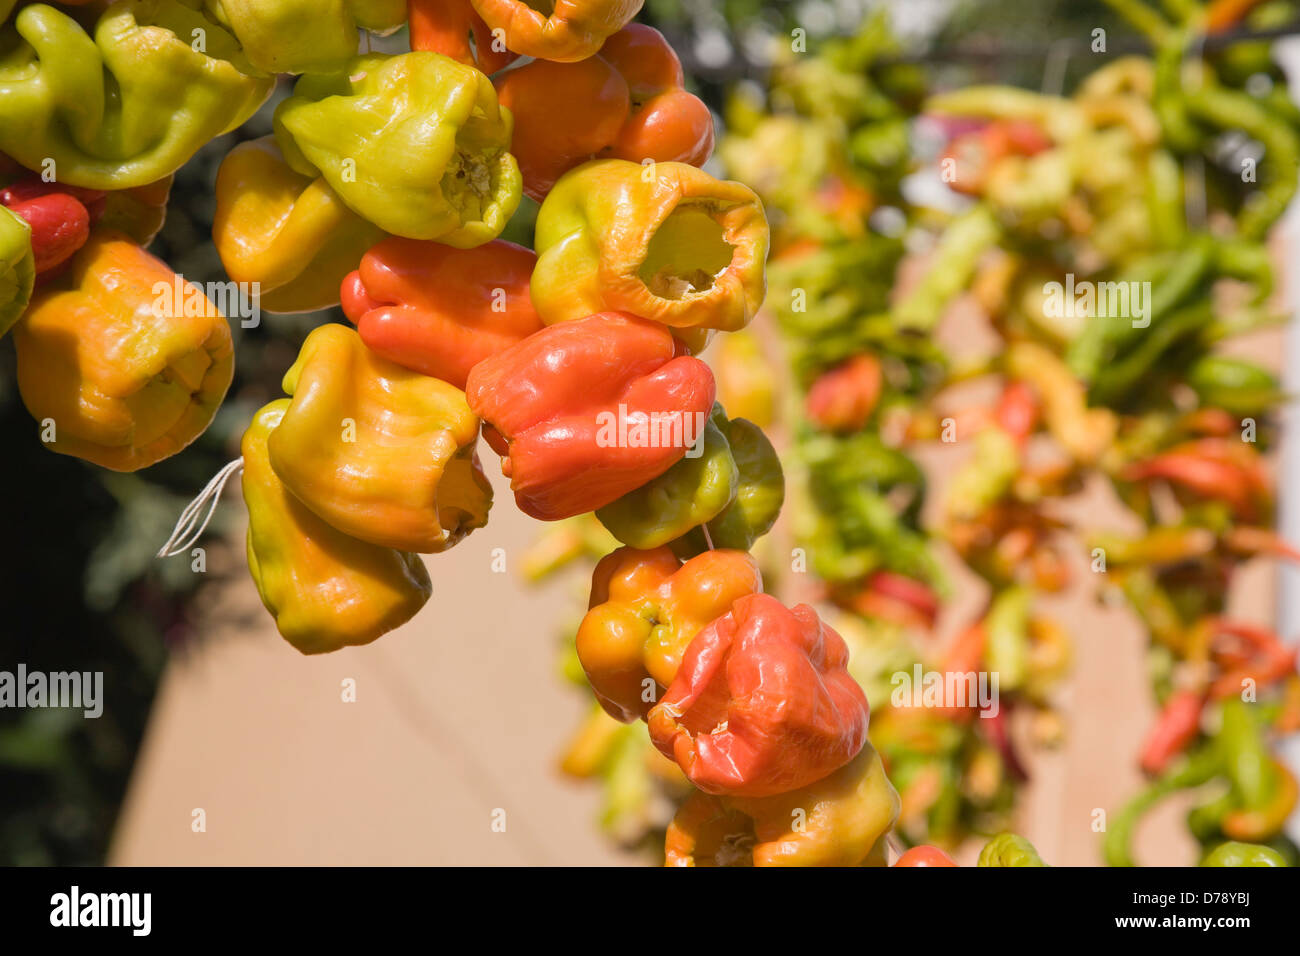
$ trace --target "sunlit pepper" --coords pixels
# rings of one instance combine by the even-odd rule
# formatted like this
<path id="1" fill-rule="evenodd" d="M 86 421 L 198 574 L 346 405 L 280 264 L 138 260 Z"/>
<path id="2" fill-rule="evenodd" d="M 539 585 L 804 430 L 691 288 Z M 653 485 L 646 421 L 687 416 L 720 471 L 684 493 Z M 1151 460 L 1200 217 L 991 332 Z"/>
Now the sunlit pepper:
<path id="1" fill-rule="evenodd" d="M 743 596 L 761 591 L 762 581 L 755 561 L 745 552 L 729 550 L 708 551 L 682 564 L 666 547 L 646 552 L 624 547 L 603 558 L 594 570 L 589 608 L 576 635 L 577 653 L 596 696 L 607 712 L 625 722 L 644 717 L 677 675 L 684 652 L 697 634 Z"/>
<path id="2" fill-rule="evenodd" d="M 679 330 L 738 330 L 752 319 L 764 297 L 768 228 L 760 201 L 750 189 L 738 183 L 717 180 L 694 167 L 681 163 L 638 164 L 623 160 L 598 160 L 568 172 L 547 196 L 537 216 L 535 244 L 539 257 L 531 285 L 534 306 L 548 325 L 606 310 L 622 310 Z"/>
<path id="3" fill-rule="evenodd" d="M 647 718 L 651 738 L 660 751 L 672 757 L 696 786 L 708 792 L 750 797 L 768 796 L 803 787 L 830 774 L 854 758 L 866 740 L 869 709 L 865 695 L 847 670 L 848 650 L 842 638 L 804 604 L 789 610 L 773 597 L 756 594 L 734 601 L 731 610 L 700 632 L 687 648 L 676 678 Z"/>
<path id="4" fill-rule="evenodd" d="M 348 536 L 325 522 L 286 489 L 271 467 L 266 440 L 282 419 L 291 401 L 282 398 L 258 411 L 242 439 L 243 493 L 249 516 L 247 551 L 249 569 L 261 597 L 284 639 L 305 654 L 329 652 L 345 646 L 366 644 L 410 619 L 426 603 L 432 589 L 426 568 L 417 555 L 370 544 Z"/>
<path id="5" fill-rule="evenodd" d="M 284 379 L 284 390 L 293 400 L 269 440 L 270 464 L 288 489 L 324 520 L 342 532 L 372 543 L 404 551 L 442 552 L 485 523 L 493 495 L 475 454 L 479 426 L 461 391 L 442 381 L 407 370 L 372 354 L 352 328 L 329 323 L 312 331 Z"/>
<path id="6" fill-rule="evenodd" d="M 770 796 L 754 798 L 715 796 L 699 790 L 686 801 L 668 828 L 665 841 L 665 866 L 837 866 L 884 865 L 883 838 L 899 816 L 899 798 L 884 771 L 879 755 L 867 742 L 852 761 L 822 779 L 801 788 Z"/>
<path id="7" fill-rule="evenodd" d="M 472 7 L 471 0 L 407 0 L 411 50 L 440 53 L 465 64 L 477 67 L 485 74 L 492 74 L 510 64 L 519 55 L 507 49 L 504 42 L 504 31 L 492 31 Z"/>
<path id="8" fill-rule="evenodd" d="M 0 337 L 4 336 L 22 314 L 28 303 L 33 288 L 35 272 L 31 240 L 31 230 L 25 220 L 0 205 Z"/>
<path id="9" fill-rule="evenodd" d="M 244 123 L 270 94 L 274 78 L 258 75 L 228 30 L 204 15 L 197 0 L 132 0 L 111 5 L 100 17 L 92 39 L 74 19 L 46 4 L 27 5 L 17 12 L 11 27 L 20 37 L 0 64 L 0 99 L 4 104 L 4 122 L 0 124 L 0 149 L 32 170 L 45 170 L 48 162 L 61 183 L 107 190 L 143 186 L 175 172 L 206 142 Z M 203 45 L 193 42 L 196 29 L 204 39 Z"/>
<path id="10" fill-rule="evenodd" d="M 700 167 L 710 156 L 713 145 L 713 124 L 709 110 L 701 100 L 683 89 L 684 75 L 676 54 L 658 30 L 644 24 L 631 24 L 608 39 L 597 55 L 570 64 L 539 60 L 501 74 L 495 82 L 501 104 L 512 112 L 515 122 L 511 148 L 519 163 L 526 194 L 540 202 L 565 172 L 594 158 L 615 158 L 638 162 L 681 162 Z M 583 103 L 583 110 L 573 110 L 572 103 Z"/>
<path id="11" fill-rule="evenodd" d="M 500 30 L 507 48 L 521 55 L 561 62 L 571 62 L 585 59 L 596 53 L 605 39 L 624 27 L 640 10 L 644 0 L 546 0 L 540 3 L 529 0 L 472 0 L 474 9 L 492 32 Z"/>
<path id="12" fill-rule="evenodd" d="M 39 421 L 52 423 L 54 438 L 46 443 L 51 450 L 79 457 L 117 471 L 135 471 L 179 452 L 208 427 L 233 377 L 233 348 L 228 322 L 202 292 L 124 236 L 107 232 L 94 234 L 73 259 L 67 275 L 36 293 L 23 319 L 14 330 L 20 392 L 30 413 Z"/>
<path id="13" fill-rule="evenodd" d="M 358 52 L 358 27 L 381 34 L 393 32 L 406 21 L 406 0 L 205 0 L 205 7 L 234 33 L 247 57 L 257 69 L 270 74 L 282 73 L 331 72 L 340 68 Z"/>
<path id="14" fill-rule="evenodd" d="M 383 238 L 384 232 L 351 210 L 321 176 L 306 176 L 289 168 L 273 137 L 268 136 L 238 144 L 222 161 L 216 180 L 213 240 L 228 276 L 236 282 L 258 285 L 261 308 L 271 312 L 299 312 L 327 308 L 339 302 L 339 284 L 369 247 Z"/>
<path id="15" fill-rule="evenodd" d="M 478 362 L 510 347 L 543 327 L 531 303 L 528 284 L 536 257 L 529 249 L 498 239 L 471 250 L 458 250 L 440 243 L 391 237 L 372 247 L 360 261 L 360 267 L 344 279 L 341 292 L 343 310 L 369 348 L 394 363 L 464 388 L 471 368 Z"/>
<path id="16" fill-rule="evenodd" d="M 683 457 L 705 426 L 716 392 L 711 372 L 702 361 L 682 354 L 664 327 L 623 313 L 602 313 L 545 329 L 476 365 L 468 377 L 467 392 L 471 408 L 486 421 L 485 436 L 500 456 L 520 509 L 540 520 L 555 520 L 598 509 L 664 473 Z"/>
<path id="17" fill-rule="evenodd" d="M 477 70 L 435 53 L 413 52 L 395 56 L 372 54 L 355 57 L 338 73 L 303 76 L 295 85 L 293 94 L 277 107 L 274 118 L 276 139 L 290 167 L 306 177 L 322 176 L 350 208 L 385 231 L 410 238 L 434 239 L 463 249 L 495 239 L 516 209 L 520 198 L 521 182 L 517 165 L 508 150 L 511 133 L 511 115 L 500 107 L 490 80 Z"/>

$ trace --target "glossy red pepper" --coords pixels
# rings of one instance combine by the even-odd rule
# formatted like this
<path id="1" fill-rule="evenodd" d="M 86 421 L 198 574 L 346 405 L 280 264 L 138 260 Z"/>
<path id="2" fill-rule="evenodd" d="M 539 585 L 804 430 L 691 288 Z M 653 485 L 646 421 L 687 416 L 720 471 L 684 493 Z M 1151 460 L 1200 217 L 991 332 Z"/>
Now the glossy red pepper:
<path id="1" fill-rule="evenodd" d="M 602 313 L 550 326 L 474 366 L 466 387 L 470 408 L 485 421 L 484 436 L 501 457 L 521 511 L 541 520 L 555 520 L 599 509 L 667 471 L 702 434 L 714 401 L 715 385 L 712 373 L 704 362 L 683 353 L 666 327 L 623 313 Z"/>
<path id="2" fill-rule="evenodd" d="M 105 192 L 44 182 L 39 178 L 30 175 L 0 189 L 0 203 L 25 220 L 32 229 L 31 238 L 35 269 L 38 279 L 67 262 L 88 240 L 92 223 L 104 209 Z"/>
<path id="3" fill-rule="evenodd" d="M 769 595 L 755 594 L 735 600 L 730 611 L 701 631 L 686 649 L 676 678 L 646 719 L 655 747 L 674 759 L 690 780 L 704 792 L 749 797 L 770 796 L 803 787 L 832 773 L 852 760 L 866 742 L 869 708 L 864 693 L 847 670 L 848 650 L 842 638 L 806 604 L 789 609 Z"/>
<path id="4" fill-rule="evenodd" d="M 462 250 L 437 242 L 391 237 L 373 246 L 341 284 L 342 309 L 370 349 L 390 361 L 465 389 L 470 370 L 479 362 L 510 347 L 543 327 L 529 297 L 529 282 L 536 255 L 529 249 L 498 239 L 472 249 Z"/>
<path id="5" fill-rule="evenodd" d="M 956 867 L 959 865 L 946 853 L 937 847 L 926 845 L 920 845 L 907 850 L 893 865 L 897 867 Z"/>

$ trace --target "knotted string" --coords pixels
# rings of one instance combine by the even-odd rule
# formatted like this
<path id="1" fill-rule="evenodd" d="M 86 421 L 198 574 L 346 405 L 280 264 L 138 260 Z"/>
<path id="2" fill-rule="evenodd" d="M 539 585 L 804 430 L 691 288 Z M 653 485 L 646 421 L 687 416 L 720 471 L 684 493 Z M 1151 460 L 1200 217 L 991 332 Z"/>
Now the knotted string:
<path id="1" fill-rule="evenodd" d="M 201 536 L 211 521 L 218 505 L 225 486 L 229 479 L 244 466 L 241 458 L 228 463 L 211 479 L 195 499 L 190 502 L 182 512 L 170 537 L 155 556 L 163 558 L 186 553 Z"/>

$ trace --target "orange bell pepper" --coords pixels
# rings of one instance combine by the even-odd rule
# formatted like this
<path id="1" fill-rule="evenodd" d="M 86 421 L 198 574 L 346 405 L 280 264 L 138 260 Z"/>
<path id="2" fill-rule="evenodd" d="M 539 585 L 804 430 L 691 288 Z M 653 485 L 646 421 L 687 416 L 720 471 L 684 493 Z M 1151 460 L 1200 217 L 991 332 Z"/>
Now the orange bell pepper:
<path id="1" fill-rule="evenodd" d="M 641 8 L 645 0 L 483 0 L 472 0 L 474 10 L 494 34 L 499 30 L 507 48 L 518 54 L 545 60 L 573 62 L 585 59 L 596 53 L 606 39 L 630 22 Z"/>
<path id="2" fill-rule="evenodd" d="M 48 447 L 118 471 L 135 471 L 175 454 L 201 434 L 212 420 L 233 378 L 232 336 L 225 318 L 198 288 L 183 282 L 171 269 L 120 233 L 96 232 L 73 258 L 67 274 L 37 292 L 14 333 L 18 364 L 18 384 L 25 406 L 38 421 L 51 420 L 56 432 Z"/>
<path id="3" fill-rule="evenodd" d="M 479 427 L 460 390 L 442 381 L 404 369 L 370 352 L 352 328 L 329 323 L 312 331 L 284 379 L 284 390 L 294 398 L 268 440 L 271 465 L 284 485 L 316 514 L 342 532 L 370 543 L 403 551 L 442 552 L 485 523 L 493 495 L 475 454 Z"/>
<path id="4" fill-rule="evenodd" d="M 495 35 L 473 8 L 469 0 L 407 0 L 411 50 L 440 53 L 467 65 L 474 66 L 486 74 L 492 74 L 513 62 L 519 56 L 504 47 L 504 32 Z"/>
<path id="5" fill-rule="evenodd" d="M 823 778 L 850 761 L 866 742 L 869 708 L 864 693 L 847 670 L 848 648 L 841 637 L 804 604 L 789 610 L 773 597 L 756 593 L 735 600 L 730 611 L 702 630 L 686 649 L 676 678 L 647 718 L 651 738 L 660 751 L 674 759 L 694 785 L 707 792 L 760 798 L 797 789 Z"/>
<path id="6" fill-rule="evenodd" d="M 484 436 L 502 458 L 502 472 L 509 477 L 520 509 L 539 520 L 556 520 L 599 509 L 667 471 L 702 434 L 713 404 L 715 387 L 711 371 L 702 361 L 682 354 L 667 330 L 654 323 L 621 313 L 603 313 L 544 329 L 476 365 L 468 376 L 467 393 L 471 409 L 485 421 Z"/>
<path id="7" fill-rule="evenodd" d="M 646 716 L 665 688 L 674 682 L 686 647 L 704 627 L 727 612 L 736 599 L 762 590 L 762 579 L 756 563 L 748 553 L 732 550 L 707 551 L 682 564 L 667 545 L 647 552 L 623 547 L 604 557 L 595 568 L 588 611 L 575 637 L 578 656 L 599 702 L 610 715 L 626 723 Z"/>
<path id="8" fill-rule="evenodd" d="M 511 150 L 519 163 L 525 193 L 540 202 L 565 172 L 593 158 L 618 158 L 640 163 L 677 161 L 700 167 L 711 156 L 714 139 L 712 116 L 702 100 L 683 89 L 684 76 L 680 61 L 660 32 L 649 26 L 632 23 L 608 39 L 599 54 L 572 64 L 538 60 L 502 74 L 495 81 L 500 103 L 511 110 L 515 121 Z M 574 110 L 573 103 L 583 103 L 583 110 Z"/>
<path id="9" fill-rule="evenodd" d="M 531 304 L 528 285 L 536 255 L 531 250 L 499 239 L 469 250 L 460 250 L 437 242 L 391 237 L 367 251 L 358 268 L 343 280 L 341 292 L 343 310 L 370 349 L 387 360 L 464 389 L 471 369 L 479 362 L 511 346 L 544 327 Z"/>

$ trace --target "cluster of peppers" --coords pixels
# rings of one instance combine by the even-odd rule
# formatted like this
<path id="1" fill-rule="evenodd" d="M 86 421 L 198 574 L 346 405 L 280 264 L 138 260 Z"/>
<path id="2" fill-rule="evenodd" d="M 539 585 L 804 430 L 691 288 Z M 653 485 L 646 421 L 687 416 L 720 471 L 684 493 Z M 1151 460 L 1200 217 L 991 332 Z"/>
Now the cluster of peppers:
<path id="1" fill-rule="evenodd" d="M 1242 44 L 1210 57 L 1195 53 L 1197 37 L 1232 25 L 1254 5 L 1188 4 L 1171 20 L 1142 3 L 1114 0 L 1110 4 L 1150 36 L 1155 58 L 1119 58 L 1091 74 L 1070 99 L 999 87 L 969 88 L 931 98 L 925 106 L 952 134 L 941 164 L 946 182 L 975 201 L 948 231 L 970 230 L 964 282 L 1005 342 L 987 368 L 1006 382 L 998 406 L 986 414 L 1002 432 L 957 481 L 948 517 L 949 536 L 966 559 L 1047 590 L 1059 585 L 1065 564 L 1056 532 L 1066 527 L 1046 500 L 1078 488 L 1089 474 L 1101 473 L 1148 529 L 1138 537 L 1096 531 L 1086 537 L 1091 569 L 1104 575 L 1106 592 L 1124 595 L 1151 635 L 1150 667 L 1161 712 L 1137 755 L 1152 784 L 1110 821 L 1103 854 L 1111 865 L 1133 865 L 1131 843 L 1141 815 L 1174 791 L 1209 785 L 1214 792 L 1188 816 L 1204 865 L 1294 865 L 1298 853 L 1281 831 L 1298 798 L 1295 777 L 1268 749 L 1268 740 L 1300 729 L 1296 651 L 1269 629 L 1224 616 L 1234 569 L 1254 556 L 1297 557 L 1270 529 L 1276 496 L 1263 459 L 1283 396 L 1271 373 L 1216 349 L 1222 340 L 1280 320 L 1268 308 L 1274 273 L 1264 238 L 1295 192 L 1300 156 L 1300 127 L 1266 43 Z M 1075 287 L 1106 288 L 1146 298 L 1107 314 L 1099 291 L 1093 303 L 1075 298 Z M 1032 466 L 1015 453 L 1040 428 L 1050 436 L 1051 453 Z M 1250 27 L 1275 26 L 1276 4 L 1251 13 Z M 980 526 L 967 530 L 959 519 L 976 513 Z"/>
<path id="2" fill-rule="evenodd" d="M 266 312 L 302 312 L 340 303 L 351 325 L 326 324 L 309 333 L 277 399 L 256 412 L 241 444 L 249 571 L 283 638 L 305 654 L 373 641 L 418 613 L 432 591 L 421 554 L 444 552 L 486 521 L 492 494 L 476 453 L 480 432 L 499 457 L 521 511 L 548 522 L 592 513 L 623 545 L 598 563 L 575 650 L 602 707 L 619 721 L 645 720 L 654 745 L 695 788 L 669 830 L 665 854 L 672 865 L 882 863 L 898 800 L 867 737 L 868 700 L 848 670 L 848 645 L 805 604 L 788 607 L 766 593 L 750 547 L 773 525 L 785 494 L 779 459 L 759 427 L 722 409 L 711 369 L 695 356 L 716 333 L 743 330 L 763 302 L 769 233 L 761 201 L 751 189 L 701 171 L 713 148 L 712 115 L 684 87 L 680 64 L 661 34 L 632 22 L 640 0 L 577 0 L 541 5 L 509 0 L 277 0 L 142 0 L 56 4 L 1 3 L 0 148 L 5 151 L 0 314 L 15 336 L 21 394 L 56 449 L 117 470 L 137 470 L 178 452 L 208 426 L 233 377 L 230 327 L 210 298 L 143 251 L 163 214 L 169 178 L 203 143 L 242 124 L 268 97 L 279 73 L 299 76 L 275 111 L 273 135 L 234 148 L 218 172 L 214 241 L 231 280 L 250 284 Z M 525 193 L 539 202 L 533 250 L 498 239 Z M 386 33 L 410 21 L 410 53 L 357 55 L 358 29 Z"/>

